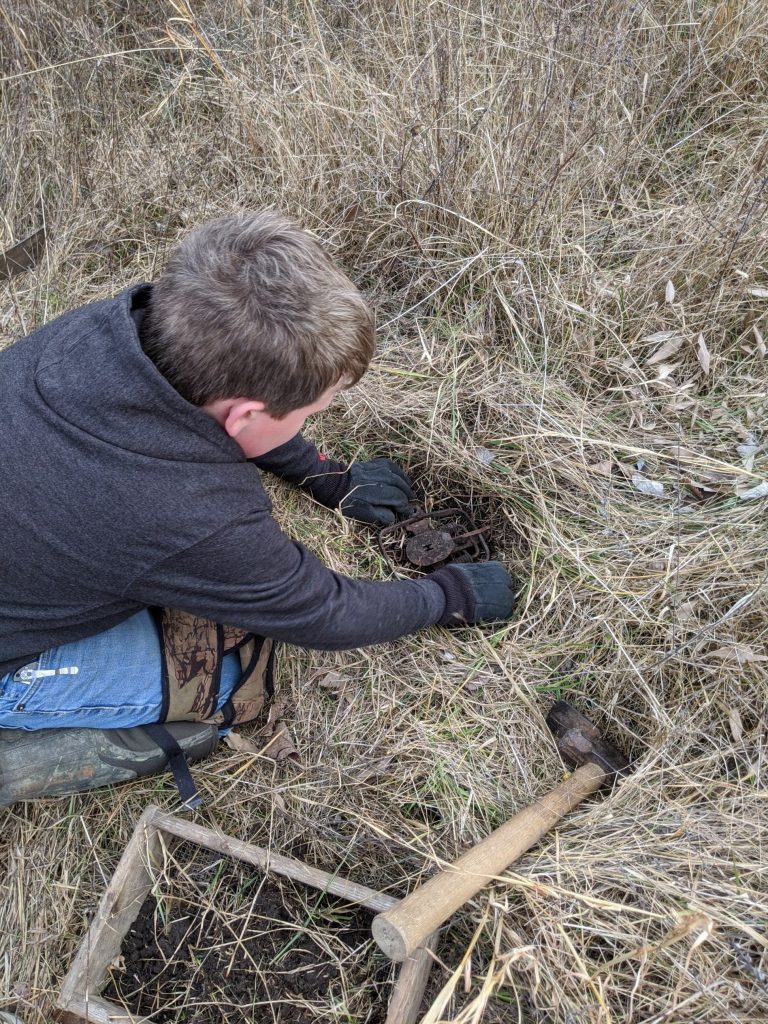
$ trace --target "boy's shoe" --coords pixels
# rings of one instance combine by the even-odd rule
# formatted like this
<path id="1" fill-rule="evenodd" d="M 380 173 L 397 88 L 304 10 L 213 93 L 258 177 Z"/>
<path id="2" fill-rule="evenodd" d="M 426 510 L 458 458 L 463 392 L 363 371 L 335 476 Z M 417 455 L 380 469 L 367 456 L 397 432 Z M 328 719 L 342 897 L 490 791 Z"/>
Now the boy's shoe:
<path id="1" fill-rule="evenodd" d="M 168 766 L 168 755 L 143 726 L 124 729 L 103 730 L 80 728 L 29 731 L 0 728 L 0 808 L 24 800 L 71 793 L 127 781 L 162 771 Z M 198 760 L 209 755 L 218 744 L 218 727 L 206 723 L 174 722 L 163 725 L 188 760 Z"/>

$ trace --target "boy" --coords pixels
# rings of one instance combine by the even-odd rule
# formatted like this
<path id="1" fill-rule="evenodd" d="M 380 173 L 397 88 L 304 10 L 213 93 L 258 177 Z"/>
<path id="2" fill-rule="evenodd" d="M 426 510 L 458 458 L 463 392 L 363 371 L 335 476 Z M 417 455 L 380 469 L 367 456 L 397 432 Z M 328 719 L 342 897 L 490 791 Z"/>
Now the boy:
<path id="1" fill-rule="evenodd" d="M 335 574 L 278 529 L 258 474 L 265 469 L 303 488 L 322 504 L 373 525 L 393 522 L 412 497 L 406 474 L 385 458 L 346 467 L 325 457 L 299 433 L 306 417 L 324 411 L 337 392 L 359 381 L 373 356 L 374 320 L 359 292 L 311 236 L 276 213 L 220 218 L 193 231 L 179 246 L 159 280 L 65 314 L 1 353 L 0 454 L 0 521 L 5 552 L 0 585 L 0 771 L 25 783 L 24 795 L 81 788 L 154 770 L 168 759 L 182 778 L 181 749 L 195 757 L 211 748 L 220 729 L 255 718 L 271 688 L 271 640 L 282 640 L 310 648 L 340 650 L 388 641 L 431 624 L 469 623 L 507 617 L 513 608 L 511 582 L 499 563 L 449 566 L 420 581 L 370 582 Z"/>

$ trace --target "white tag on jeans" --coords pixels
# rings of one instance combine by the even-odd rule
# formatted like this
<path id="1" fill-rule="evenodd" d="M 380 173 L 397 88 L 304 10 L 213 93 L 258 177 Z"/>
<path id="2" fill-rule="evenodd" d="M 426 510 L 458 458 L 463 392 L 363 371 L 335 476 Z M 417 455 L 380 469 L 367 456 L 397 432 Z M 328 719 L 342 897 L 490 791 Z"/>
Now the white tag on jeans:
<path id="1" fill-rule="evenodd" d="M 79 673 L 79 667 L 75 666 L 71 666 L 54 669 L 37 669 L 30 666 L 25 666 L 14 673 L 13 678 L 13 682 L 29 684 L 39 678 L 61 675 L 75 675 Z"/>

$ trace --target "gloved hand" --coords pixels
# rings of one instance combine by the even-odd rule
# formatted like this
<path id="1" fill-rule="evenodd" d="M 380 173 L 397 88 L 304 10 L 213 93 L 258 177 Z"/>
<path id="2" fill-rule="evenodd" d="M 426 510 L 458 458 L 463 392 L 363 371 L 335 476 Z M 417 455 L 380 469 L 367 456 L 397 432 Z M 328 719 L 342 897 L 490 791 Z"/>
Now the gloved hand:
<path id="1" fill-rule="evenodd" d="M 446 596 L 446 609 L 439 625 L 455 625 L 505 619 L 511 615 L 514 605 L 514 583 L 502 564 L 496 561 L 475 563 L 453 563 L 434 572 L 428 578 L 441 586 Z"/>
<path id="2" fill-rule="evenodd" d="M 374 525 L 389 525 L 395 521 L 396 515 L 406 512 L 413 496 L 407 476 L 395 463 L 385 458 L 376 458 L 370 461 L 355 463 L 349 469 L 349 489 L 338 505 L 344 516 Z"/>

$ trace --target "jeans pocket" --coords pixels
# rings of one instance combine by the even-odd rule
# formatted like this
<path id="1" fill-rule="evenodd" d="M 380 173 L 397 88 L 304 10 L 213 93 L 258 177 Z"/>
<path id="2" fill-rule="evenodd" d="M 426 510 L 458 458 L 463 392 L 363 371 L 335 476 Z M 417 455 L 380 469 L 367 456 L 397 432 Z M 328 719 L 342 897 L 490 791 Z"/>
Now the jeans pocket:
<path id="1" fill-rule="evenodd" d="M 30 700 L 34 700 L 35 695 L 42 685 L 44 677 L 38 674 L 38 662 L 33 662 L 0 679 L 0 699 L 4 710 L 23 712 Z"/>

